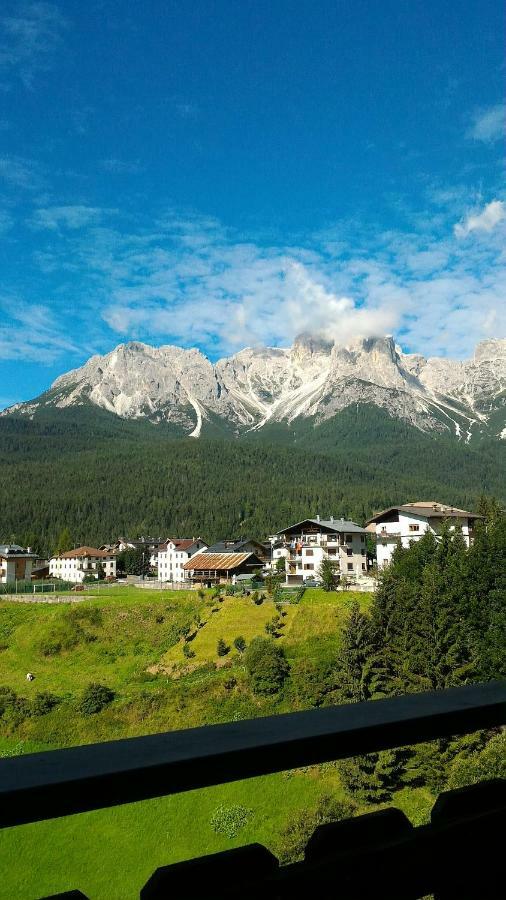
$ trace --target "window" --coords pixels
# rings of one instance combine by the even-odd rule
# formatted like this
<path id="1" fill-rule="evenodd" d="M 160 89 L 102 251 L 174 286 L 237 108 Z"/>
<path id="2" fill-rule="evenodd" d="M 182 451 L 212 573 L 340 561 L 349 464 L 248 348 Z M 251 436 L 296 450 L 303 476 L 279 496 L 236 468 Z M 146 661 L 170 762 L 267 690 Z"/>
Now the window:
<path id="1" fill-rule="evenodd" d="M 409 527 L 409 531 L 412 532 L 417 532 L 420 530 L 420 526 L 416 524 L 410 524 Z"/>
<path id="2" fill-rule="evenodd" d="M 362 571 L 366 571 L 366 565 L 363 561 L 362 566 Z"/>
<path id="3" fill-rule="evenodd" d="M 352 556 L 353 555 L 353 551 L 352 548 L 347 548 L 347 550 L 346 551 L 348 556 Z"/>
<path id="4" fill-rule="evenodd" d="M 331 556 L 336 556 L 337 554 L 337 550 L 334 548 L 329 548 L 328 551 L 328 555 Z"/>
<path id="5" fill-rule="evenodd" d="M 365 556 L 365 552 L 366 552 L 364 548 L 362 548 L 361 551 L 361 555 L 364 556 Z"/>
<path id="6" fill-rule="evenodd" d="M 352 572 L 353 570 L 353 563 L 349 563 L 348 562 L 347 567 L 348 572 Z"/>
<path id="7" fill-rule="evenodd" d="M 303 567 L 306 570 L 314 570 L 314 564 L 312 563 L 305 563 Z"/>
<path id="8" fill-rule="evenodd" d="M 361 543 L 364 543 L 365 541 L 365 536 L 363 535 L 361 535 L 360 538 Z"/>
<path id="9" fill-rule="evenodd" d="M 308 556 L 312 556 L 314 555 L 314 551 L 312 549 L 308 549 L 305 551 L 305 555 Z"/>
<path id="10" fill-rule="evenodd" d="M 347 534 L 345 539 L 347 543 L 351 543 L 352 541 L 352 535 Z"/>

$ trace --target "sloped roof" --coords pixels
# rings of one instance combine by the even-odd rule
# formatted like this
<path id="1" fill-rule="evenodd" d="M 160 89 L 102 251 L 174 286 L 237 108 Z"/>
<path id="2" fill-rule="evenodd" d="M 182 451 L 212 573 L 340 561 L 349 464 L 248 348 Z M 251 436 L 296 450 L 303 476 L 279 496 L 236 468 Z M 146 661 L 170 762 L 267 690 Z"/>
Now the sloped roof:
<path id="1" fill-rule="evenodd" d="M 397 512 L 402 511 L 426 518 L 462 518 L 481 519 L 483 516 L 444 504 L 432 501 L 417 501 L 417 502 L 402 504 L 398 506 L 393 506 L 381 511 L 367 521 L 366 525 L 380 521 L 385 516 L 393 512 Z"/>
<path id="2" fill-rule="evenodd" d="M 188 570 L 231 570 L 237 568 L 250 558 L 257 559 L 253 553 L 211 553 L 208 552 L 195 555 L 183 565 L 183 569 Z"/>
<path id="3" fill-rule="evenodd" d="M 36 558 L 37 554 L 34 553 L 25 548 L 23 548 L 19 545 L 15 544 L 0 544 L 0 555 L 5 556 L 18 556 L 31 557 Z"/>
<path id="4" fill-rule="evenodd" d="M 207 548 L 206 553 L 235 553 L 240 552 L 243 547 L 248 544 L 255 546 L 264 551 L 267 549 L 265 545 L 255 539 L 249 538 L 241 538 L 239 539 L 221 540 L 212 545 Z"/>
<path id="5" fill-rule="evenodd" d="M 280 535 L 292 530 L 308 522 L 332 531 L 336 533 L 365 533 L 365 529 L 353 522 L 342 518 L 326 519 L 307 518 L 282 529 L 275 533 Z"/>
<path id="6" fill-rule="evenodd" d="M 57 555 L 60 558 L 66 559 L 88 557 L 104 558 L 113 555 L 109 552 L 88 546 L 85 546 L 70 550 Z"/>

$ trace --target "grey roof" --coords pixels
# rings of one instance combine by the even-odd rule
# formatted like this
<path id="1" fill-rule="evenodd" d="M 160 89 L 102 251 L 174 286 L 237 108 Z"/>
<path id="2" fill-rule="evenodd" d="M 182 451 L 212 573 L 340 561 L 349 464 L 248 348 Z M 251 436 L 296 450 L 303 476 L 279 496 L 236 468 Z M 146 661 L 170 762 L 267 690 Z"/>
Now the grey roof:
<path id="1" fill-rule="evenodd" d="M 241 549 L 246 545 L 251 544 L 251 545 L 266 549 L 265 545 L 255 539 L 247 538 L 242 538 L 238 539 L 232 539 L 219 541 L 209 547 L 203 552 L 210 553 L 219 553 L 221 554 L 226 553 L 241 552 Z"/>
<path id="2" fill-rule="evenodd" d="M 0 554 L 4 556 L 10 555 L 13 556 L 19 556 L 19 555 L 32 557 L 37 559 L 37 554 L 27 550 L 27 549 L 15 544 L 2 544 L 0 547 Z"/>
<path id="3" fill-rule="evenodd" d="M 290 531 L 307 522 L 311 522 L 313 524 L 338 533 L 367 533 L 365 529 L 352 521 L 336 517 L 332 519 L 312 518 L 309 517 L 276 532 L 279 536 L 287 531 Z"/>

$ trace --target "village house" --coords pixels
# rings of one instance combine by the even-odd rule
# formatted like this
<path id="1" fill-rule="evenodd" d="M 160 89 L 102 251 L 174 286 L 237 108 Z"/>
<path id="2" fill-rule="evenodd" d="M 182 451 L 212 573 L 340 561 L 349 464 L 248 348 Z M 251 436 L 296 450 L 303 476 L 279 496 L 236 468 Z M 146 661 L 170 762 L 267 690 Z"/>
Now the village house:
<path id="1" fill-rule="evenodd" d="M 4 584 L 21 580 L 30 580 L 31 578 L 33 565 L 37 558 L 37 554 L 32 552 L 30 548 L 23 548 L 15 544 L 2 544 L 0 547 L 0 583 Z"/>
<path id="2" fill-rule="evenodd" d="M 188 575 L 184 568 L 184 564 L 196 554 L 206 550 L 208 545 L 200 537 L 190 539 L 170 538 L 164 543 L 158 551 L 157 560 L 158 576 L 158 580 L 163 582 L 182 583 L 188 580 Z"/>
<path id="3" fill-rule="evenodd" d="M 232 539 L 227 539 L 219 541 L 207 548 L 206 553 L 254 553 L 266 566 L 270 561 L 271 554 L 269 542 L 265 543 L 249 538 L 236 538 Z"/>
<path id="4" fill-rule="evenodd" d="M 230 551 L 222 553 L 205 551 L 196 555 L 184 564 L 183 568 L 192 584 L 204 587 L 209 587 L 219 584 L 236 583 L 238 576 L 246 574 L 251 576 L 262 569 L 263 563 L 259 556 L 251 552 L 234 552 Z"/>
<path id="5" fill-rule="evenodd" d="M 98 580 L 101 566 L 105 577 L 116 577 L 116 559 L 113 552 L 84 546 L 53 556 L 49 562 L 49 573 L 51 577 L 59 578 L 65 581 L 77 583 L 83 582 L 85 577 L 90 576 Z"/>
<path id="6" fill-rule="evenodd" d="M 167 542 L 167 538 L 157 537 L 159 538 L 141 536 L 143 537 L 133 539 L 120 536 L 114 545 L 103 545 L 101 549 L 109 550 L 112 546 L 116 551 L 121 552 L 127 550 L 141 550 L 145 553 L 151 568 L 155 570 L 158 565 L 158 553 L 163 550 Z"/>
<path id="7" fill-rule="evenodd" d="M 284 559 L 286 579 L 288 583 L 300 583 L 318 578 L 318 572 L 323 559 L 329 559 L 335 563 L 336 578 L 360 576 L 367 573 L 366 530 L 354 522 L 341 518 L 324 519 L 319 516 L 310 518 L 286 527 L 271 537 L 272 551 L 272 564 L 274 568 L 279 559 Z"/>
<path id="8" fill-rule="evenodd" d="M 428 531 L 438 534 L 444 521 L 448 521 L 452 529 L 461 533 L 468 548 L 473 541 L 475 523 L 484 517 L 467 511 L 433 501 L 418 501 L 388 508 L 370 518 L 366 524 L 367 529 L 376 536 L 377 550 L 377 564 L 380 569 L 390 564 L 394 550 L 399 544 L 406 549 L 413 541 L 420 539 Z"/>

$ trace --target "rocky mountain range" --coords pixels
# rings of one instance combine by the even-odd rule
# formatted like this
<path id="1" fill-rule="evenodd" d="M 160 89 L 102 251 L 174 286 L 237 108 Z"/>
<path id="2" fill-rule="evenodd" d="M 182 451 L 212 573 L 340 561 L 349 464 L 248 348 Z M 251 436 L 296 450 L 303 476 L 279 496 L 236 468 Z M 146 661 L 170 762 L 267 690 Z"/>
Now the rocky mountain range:
<path id="1" fill-rule="evenodd" d="M 247 348 L 214 364 L 198 350 L 170 346 L 154 347 L 138 342 L 123 343 L 104 356 L 93 356 L 86 364 L 57 378 L 49 390 L 35 400 L 12 407 L 1 415 L 36 415 L 44 410 L 94 405 L 124 418 L 146 419 L 154 423 L 168 423 L 184 434 L 197 438 L 213 423 L 237 434 L 261 430 L 269 423 L 285 423 L 294 428 L 297 421 L 310 420 L 316 427 L 354 404 L 371 404 L 425 432 L 438 432 L 468 443 L 484 436 L 505 438 L 506 340 L 494 339 L 479 343 L 471 360 L 461 361 L 403 353 L 391 337 L 362 339 L 346 347 L 302 334 L 290 348 Z"/>

